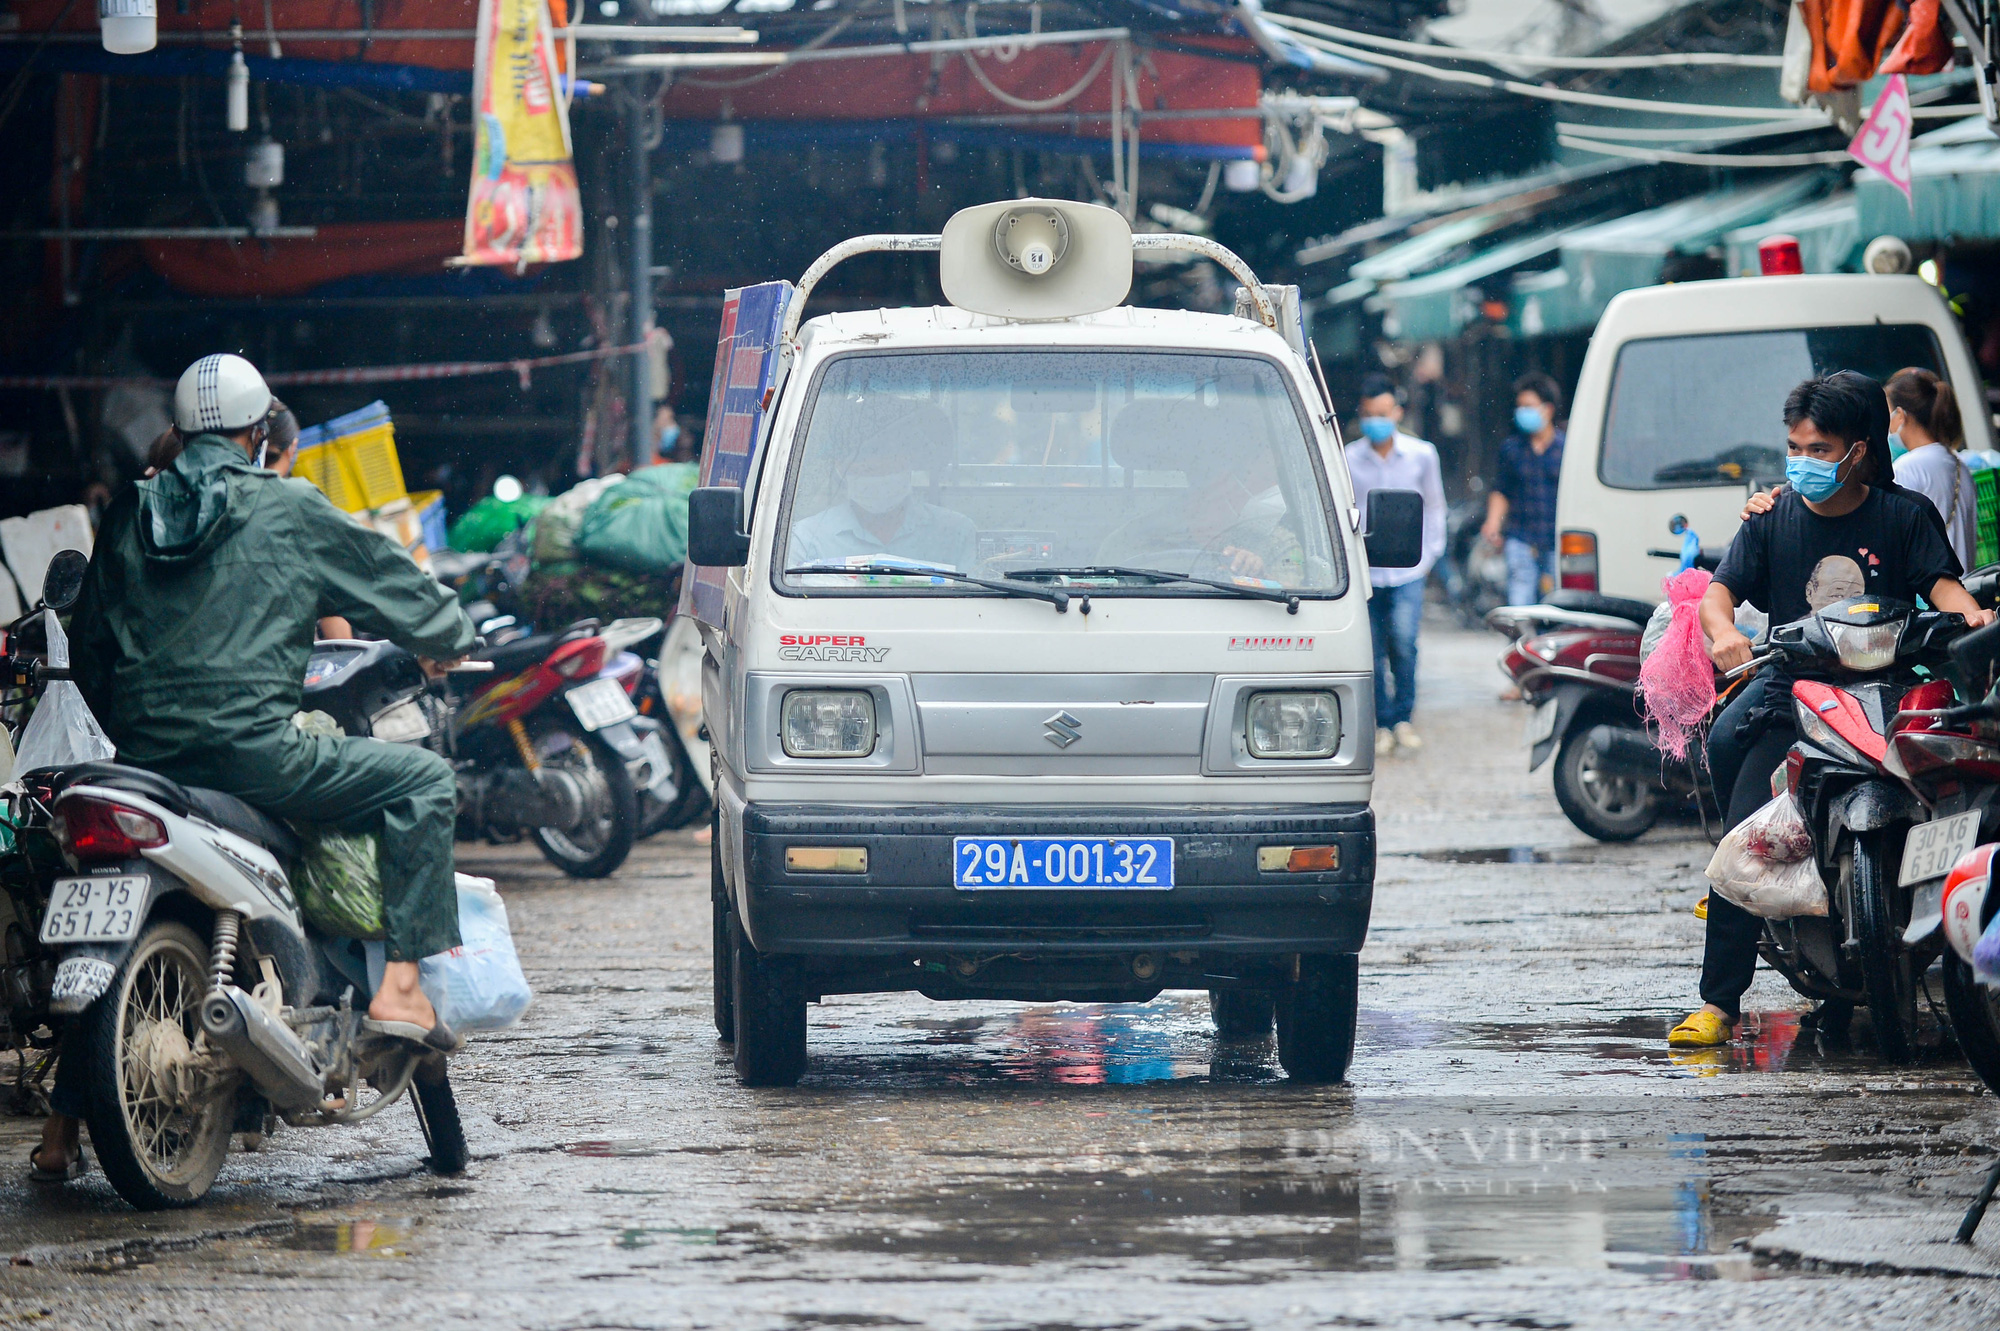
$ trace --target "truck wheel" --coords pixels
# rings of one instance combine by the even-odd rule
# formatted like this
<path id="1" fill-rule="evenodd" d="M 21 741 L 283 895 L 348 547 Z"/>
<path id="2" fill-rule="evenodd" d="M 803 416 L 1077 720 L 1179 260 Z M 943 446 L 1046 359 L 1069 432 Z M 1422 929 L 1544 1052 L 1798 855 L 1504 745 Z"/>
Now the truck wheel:
<path id="1" fill-rule="evenodd" d="M 1358 956 L 1351 954 L 1301 956 L 1297 979 L 1277 994 L 1275 1013 L 1279 1062 L 1291 1079 L 1311 1083 L 1335 1083 L 1344 1080 L 1352 1056 L 1358 1007 Z"/>
<path id="2" fill-rule="evenodd" d="M 1632 840 L 1644 834 L 1657 822 L 1663 805 L 1657 788 L 1625 776 L 1616 776 L 1598 769 L 1596 752 L 1586 743 L 1590 726 L 1574 724 L 1561 743 L 1553 774 L 1554 793 L 1565 815 L 1579 829 L 1597 840 L 1611 842 Z"/>
<path id="3" fill-rule="evenodd" d="M 719 1039 L 731 1044 L 735 1038 L 733 1007 L 733 959 L 731 945 L 730 913 L 726 888 L 721 867 L 719 818 L 710 822 L 715 834 L 711 843 L 712 982 L 713 1018 Z"/>
<path id="4" fill-rule="evenodd" d="M 1217 1039 L 1224 1042 L 1256 1042 L 1268 1039 L 1272 1033 L 1276 999 L 1272 990 L 1218 990 L 1210 989 L 1209 998 Z"/>
<path id="5" fill-rule="evenodd" d="M 434 1070 L 420 1068 L 412 1083 L 412 1100 L 429 1153 L 428 1160 L 432 1172 L 440 1175 L 453 1176 L 463 1173 L 469 1161 L 469 1149 L 446 1069 L 441 1064 Z"/>
<path id="6" fill-rule="evenodd" d="M 739 1081 L 746 1086 L 770 1087 L 795 1085 L 805 1071 L 807 1059 L 807 1007 L 797 958 L 761 953 L 752 946 L 732 912 L 729 924 L 733 978 L 734 1062 Z"/>
<path id="7" fill-rule="evenodd" d="M 1918 1014 L 1910 955 L 1902 940 L 1903 924 L 1897 922 L 1893 898 L 1896 869 L 1900 856 L 1891 856 L 1888 834 L 1880 830 L 1854 836 L 1842 867 L 1851 875 L 1851 898 L 1863 985 L 1878 1052 L 1891 1064 L 1913 1063 L 1918 1053 L 1916 1033 Z"/>
<path id="8" fill-rule="evenodd" d="M 210 986 L 208 949 L 192 930 L 178 923 L 156 922 L 142 933 L 107 991 L 79 1018 L 84 1024 L 80 1046 L 84 1065 L 90 1136 L 106 1176 L 121 1197 L 137 1209 L 149 1211 L 192 1206 L 206 1194 L 224 1163 L 235 1117 L 233 1098 L 204 1071 L 199 1007 Z"/>
<path id="9" fill-rule="evenodd" d="M 1944 957 L 1943 985 L 1950 1022 L 1961 1053 L 1990 1090 L 2000 1095 L 2000 990 L 1989 989 L 1975 980 L 1971 966 L 1948 948 Z"/>

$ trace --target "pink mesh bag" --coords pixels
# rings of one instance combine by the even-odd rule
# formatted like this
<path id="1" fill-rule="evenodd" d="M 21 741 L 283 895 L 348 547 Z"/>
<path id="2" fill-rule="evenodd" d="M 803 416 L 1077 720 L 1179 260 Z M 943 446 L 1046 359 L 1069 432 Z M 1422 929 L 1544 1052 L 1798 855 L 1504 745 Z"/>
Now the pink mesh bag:
<path id="1" fill-rule="evenodd" d="M 1662 581 L 1662 586 L 1671 608 L 1671 621 L 1661 641 L 1640 668 L 1640 690 L 1645 716 L 1658 730 L 1660 748 L 1676 761 L 1685 761 L 1692 734 L 1709 713 L 1716 699 L 1715 676 L 1698 615 L 1698 606 L 1712 579 L 1708 571 L 1690 568 Z"/>

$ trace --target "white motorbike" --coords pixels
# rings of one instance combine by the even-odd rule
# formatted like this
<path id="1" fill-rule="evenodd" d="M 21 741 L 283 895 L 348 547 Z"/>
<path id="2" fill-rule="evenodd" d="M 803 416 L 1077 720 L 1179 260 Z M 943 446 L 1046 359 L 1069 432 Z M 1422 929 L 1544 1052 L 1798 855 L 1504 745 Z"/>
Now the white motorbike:
<path id="1" fill-rule="evenodd" d="M 74 872 L 53 882 L 40 938 L 59 954 L 49 1010 L 77 1026 L 65 1033 L 65 1057 L 82 1061 L 62 1075 L 82 1077 L 90 1136 L 108 1180 L 126 1201 L 144 1211 L 192 1205 L 204 1196 L 221 1170 L 232 1132 L 269 1133 L 280 1120 L 296 1126 L 327 1126 L 369 1119 L 411 1091 L 434 1171 L 452 1175 L 465 1169 L 468 1150 L 442 1052 L 364 1027 L 369 979 L 361 943 L 323 935 L 305 924 L 287 876 L 300 844 L 289 827 L 236 798 L 107 760 L 66 765 L 49 780 L 53 832 Z M 66 573 L 51 565 L 51 586 L 80 585 L 82 556 L 71 554 L 78 567 Z M 59 668 L 43 672 L 52 681 L 68 676 Z"/>

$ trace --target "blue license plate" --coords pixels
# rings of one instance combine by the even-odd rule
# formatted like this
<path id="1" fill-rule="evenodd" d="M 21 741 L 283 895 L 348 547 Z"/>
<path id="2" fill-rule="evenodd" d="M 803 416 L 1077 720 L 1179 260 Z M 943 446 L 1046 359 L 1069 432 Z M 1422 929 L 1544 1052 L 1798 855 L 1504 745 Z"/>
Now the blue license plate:
<path id="1" fill-rule="evenodd" d="M 1163 890 L 1174 886 L 1173 842 L 1171 838 L 996 838 L 956 837 L 955 841 L 954 886 L 961 889 L 1058 889 Z"/>

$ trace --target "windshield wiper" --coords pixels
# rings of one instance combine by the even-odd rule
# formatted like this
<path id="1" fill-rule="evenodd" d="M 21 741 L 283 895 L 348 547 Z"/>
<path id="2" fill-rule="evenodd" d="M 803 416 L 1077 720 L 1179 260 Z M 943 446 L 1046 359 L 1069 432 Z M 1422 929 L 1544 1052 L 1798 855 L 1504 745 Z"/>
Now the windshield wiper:
<path id="1" fill-rule="evenodd" d="M 983 578 L 935 565 L 888 563 L 843 564 L 806 565 L 786 569 L 786 576 L 813 574 L 867 574 L 901 576 L 932 576 L 946 578 L 1010 595 L 1045 601 L 1053 605 L 1059 613 L 1067 613 L 1071 597 L 1067 592 L 1016 582 Z"/>
<path id="2" fill-rule="evenodd" d="M 1258 599 L 1285 604 L 1289 614 L 1298 614 L 1300 597 L 1279 587 L 1258 586 L 1161 570 L 1112 565 L 1073 567 L 1038 567 L 1013 571 L 1010 576 L 1016 578 L 1045 577 L 1123 577 L 1142 578 L 1155 583 L 1190 583 L 1234 594 L 1249 599 Z"/>

